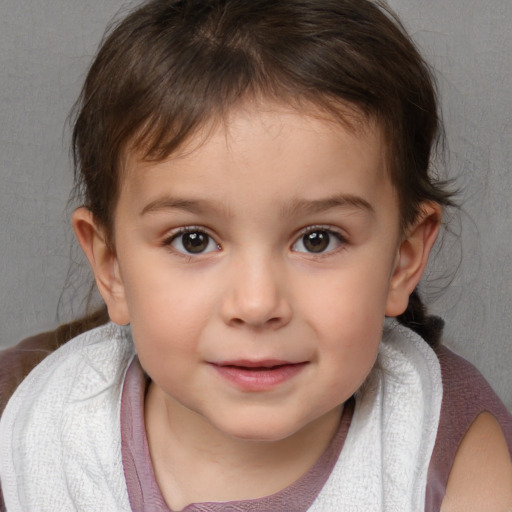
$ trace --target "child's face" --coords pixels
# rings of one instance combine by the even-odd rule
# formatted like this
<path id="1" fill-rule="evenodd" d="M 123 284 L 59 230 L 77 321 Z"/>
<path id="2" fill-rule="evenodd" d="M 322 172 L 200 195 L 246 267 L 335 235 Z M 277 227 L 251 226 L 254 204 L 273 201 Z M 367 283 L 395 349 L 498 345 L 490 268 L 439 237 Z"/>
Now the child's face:
<path id="1" fill-rule="evenodd" d="M 130 322 L 140 362 L 166 401 L 170 413 L 189 415 L 228 435 L 244 439 L 277 440 L 289 436 L 314 421 L 338 413 L 341 404 L 357 390 L 375 364 L 385 314 L 397 315 L 401 282 L 399 211 L 397 198 L 385 167 L 380 131 L 370 126 L 355 133 L 336 123 L 276 107 L 262 110 L 248 108 L 235 111 L 201 145 L 198 137 L 174 158 L 153 165 L 128 158 L 115 217 L 114 299 L 107 297 L 114 322 Z"/>

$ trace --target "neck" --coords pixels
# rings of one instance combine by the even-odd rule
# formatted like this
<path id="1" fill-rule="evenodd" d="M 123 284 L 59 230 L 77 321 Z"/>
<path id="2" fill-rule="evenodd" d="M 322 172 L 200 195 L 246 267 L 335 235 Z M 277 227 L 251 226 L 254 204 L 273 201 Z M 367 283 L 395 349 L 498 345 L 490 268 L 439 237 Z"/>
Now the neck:
<path id="1" fill-rule="evenodd" d="M 191 503 L 232 501 L 259 498 L 280 491 L 301 477 L 319 459 L 337 430 L 341 414 L 341 406 L 307 425 L 288 437 L 275 441 L 250 441 L 231 437 L 217 429 L 205 419 L 164 394 L 159 388 L 151 384 L 145 400 L 145 419 L 148 442 L 156 479 L 168 506 L 174 510 L 180 510 Z"/>

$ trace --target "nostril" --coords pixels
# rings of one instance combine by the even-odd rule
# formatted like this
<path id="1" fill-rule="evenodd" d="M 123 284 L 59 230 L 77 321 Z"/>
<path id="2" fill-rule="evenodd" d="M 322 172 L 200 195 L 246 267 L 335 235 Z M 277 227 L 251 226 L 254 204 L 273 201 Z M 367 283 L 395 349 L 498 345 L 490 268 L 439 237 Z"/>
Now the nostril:
<path id="1" fill-rule="evenodd" d="M 276 329 L 286 323 L 283 318 L 276 316 L 259 322 L 246 320 L 236 317 L 231 319 L 229 323 L 234 327 L 241 327 L 248 326 L 255 330 L 262 329 L 266 329 L 270 328 L 272 329 Z"/>
<path id="2" fill-rule="evenodd" d="M 234 318 L 231 320 L 231 324 L 238 327 L 244 325 L 245 323 L 242 319 L 238 318 Z"/>

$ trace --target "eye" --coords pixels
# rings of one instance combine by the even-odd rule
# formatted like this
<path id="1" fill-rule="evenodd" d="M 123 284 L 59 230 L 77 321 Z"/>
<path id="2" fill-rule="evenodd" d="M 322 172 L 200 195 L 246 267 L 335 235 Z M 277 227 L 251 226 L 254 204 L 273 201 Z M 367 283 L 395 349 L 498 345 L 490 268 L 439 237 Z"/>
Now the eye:
<path id="1" fill-rule="evenodd" d="M 309 228 L 292 246 L 292 251 L 317 254 L 334 251 L 334 250 L 341 246 L 344 241 L 343 237 L 339 234 L 331 230 L 323 228 Z"/>
<path id="2" fill-rule="evenodd" d="M 169 245 L 178 252 L 188 255 L 197 255 L 217 251 L 221 248 L 214 240 L 214 239 L 205 232 L 199 229 L 185 229 L 175 234 L 165 242 L 165 245 Z"/>

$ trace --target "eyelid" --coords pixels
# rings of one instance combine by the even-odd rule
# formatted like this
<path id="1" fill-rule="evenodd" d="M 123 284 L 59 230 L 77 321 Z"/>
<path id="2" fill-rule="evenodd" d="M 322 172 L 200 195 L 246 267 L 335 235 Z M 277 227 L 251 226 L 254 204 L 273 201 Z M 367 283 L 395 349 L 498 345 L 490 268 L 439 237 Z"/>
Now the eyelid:
<path id="1" fill-rule="evenodd" d="M 343 241 L 347 241 L 348 236 L 344 234 L 344 230 L 340 228 L 333 225 L 327 224 L 315 224 L 313 225 L 309 225 L 305 227 L 300 229 L 297 233 L 294 238 L 296 240 L 305 235 L 313 231 L 326 231 L 333 234 Z"/>
<path id="2" fill-rule="evenodd" d="M 201 226 L 188 225 L 176 228 L 175 228 L 166 233 L 164 238 L 161 244 L 165 245 L 171 242 L 176 238 L 181 235 L 186 233 L 197 232 L 203 233 L 211 236 L 205 228 Z"/>

